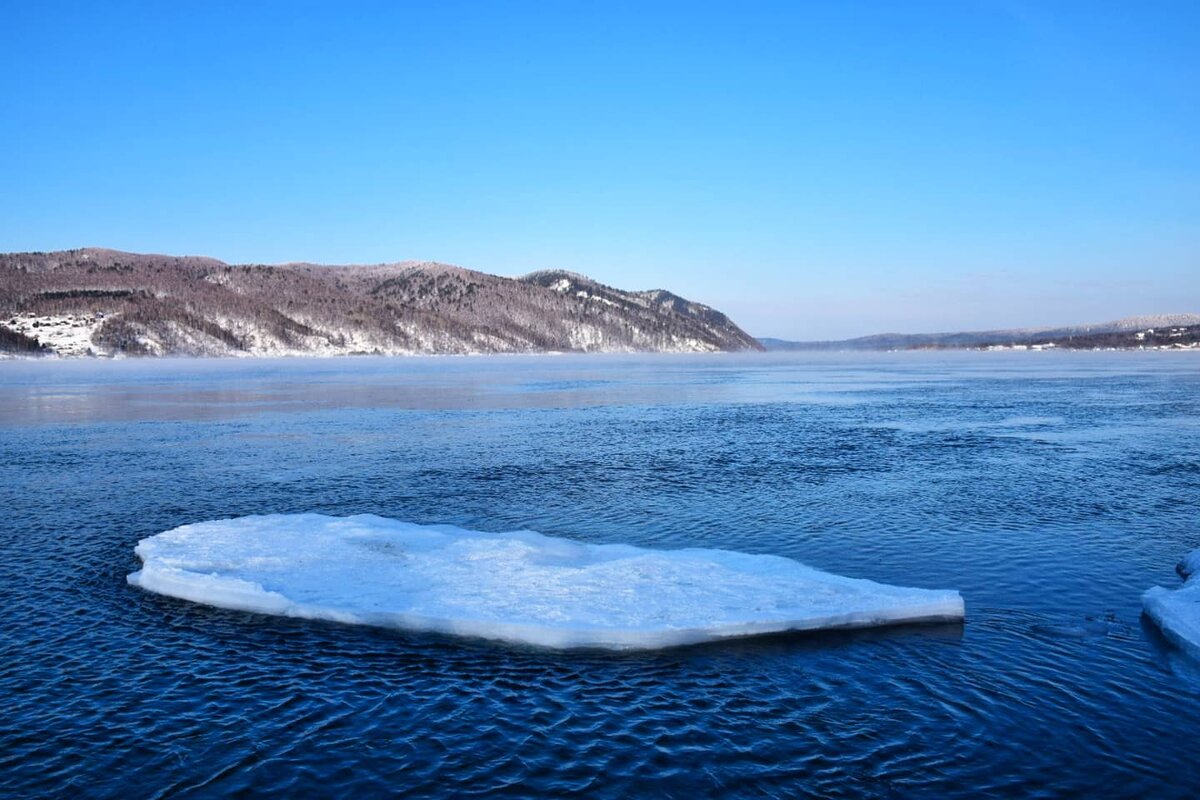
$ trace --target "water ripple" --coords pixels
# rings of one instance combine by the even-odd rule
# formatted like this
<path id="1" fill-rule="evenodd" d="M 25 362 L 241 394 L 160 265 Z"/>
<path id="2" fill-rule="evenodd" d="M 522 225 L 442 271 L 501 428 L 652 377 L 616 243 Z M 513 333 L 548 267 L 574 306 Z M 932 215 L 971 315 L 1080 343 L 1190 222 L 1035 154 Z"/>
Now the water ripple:
<path id="1" fill-rule="evenodd" d="M 0 794 L 7 796 L 212 797 L 234 794 L 468 796 L 472 795 L 973 797 L 977 795 L 1187 797 L 1194 792 L 1199 724 L 1200 668 L 1180 658 L 1140 617 L 1139 593 L 1153 583 L 1177 584 L 1172 565 L 1196 540 L 1195 453 L 1200 451 L 1200 371 L 1185 361 L 1109 359 L 1084 354 L 1039 360 L 876 357 L 869 359 L 544 359 L 271 365 L 104 365 L 117 371 L 13 369 L 0 384 L 0 600 Z M 902 584 L 960 588 L 968 602 L 968 624 L 774 637 L 646 654 L 560 653 L 224 612 L 132 591 L 124 583 L 137 539 L 192 521 L 251 513 L 362 513 L 496 530 L 524 527 L 594 541 L 666 547 L 712 546 L 789 556 L 835 572 Z"/>

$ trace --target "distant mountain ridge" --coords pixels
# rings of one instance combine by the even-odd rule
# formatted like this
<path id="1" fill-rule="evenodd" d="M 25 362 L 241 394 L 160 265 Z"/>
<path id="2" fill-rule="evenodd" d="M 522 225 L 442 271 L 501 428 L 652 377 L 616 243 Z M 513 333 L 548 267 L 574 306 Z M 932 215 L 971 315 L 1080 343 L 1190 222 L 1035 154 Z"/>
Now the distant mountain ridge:
<path id="1" fill-rule="evenodd" d="M 821 341 L 793 341 L 760 336 L 759 340 L 768 351 L 830 350 L 873 350 L 939 348 L 962 348 L 1010 345 L 1029 345 L 1052 342 L 1062 346 L 1061 342 L 1076 339 L 1087 341 L 1094 337 L 1167 328 L 1189 328 L 1200 326 L 1200 313 L 1180 313 L 1136 316 L 1100 323 L 1054 327 L 912 334 L 890 333 L 878 334 L 843 340 Z"/>
<path id="2" fill-rule="evenodd" d="M 760 344 L 719 311 L 663 290 L 623 291 L 568 271 L 540 271 L 518 278 L 506 278 L 434 262 L 339 266 L 298 263 L 279 265 L 232 265 L 207 257 L 139 254 L 96 248 L 54 252 L 0 254 L 0 351 L 70 355 L 203 355 L 208 356 L 380 354 L 419 354 L 644 351 L 695 352 L 763 349 Z"/>

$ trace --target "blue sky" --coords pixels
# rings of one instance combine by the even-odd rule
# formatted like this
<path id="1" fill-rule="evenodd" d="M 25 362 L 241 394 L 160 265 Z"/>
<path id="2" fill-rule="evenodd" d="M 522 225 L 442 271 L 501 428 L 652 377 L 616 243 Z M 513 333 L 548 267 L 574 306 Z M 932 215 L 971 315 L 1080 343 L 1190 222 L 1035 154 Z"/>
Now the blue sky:
<path id="1" fill-rule="evenodd" d="M 0 250 L 50 250 L 92 245 L 139 251 L 210 255 L 232 262 L 440 260 L 508 276 L 550 267 L 570 268 L 623 288 L 667 288 L 722 309 L 754 334 L 804 338 L 1096 321 L 1129 314 L 1200 310 L 1200 2 L 860 2 L 228 3 L 4 2 L 0 76 Z"/>

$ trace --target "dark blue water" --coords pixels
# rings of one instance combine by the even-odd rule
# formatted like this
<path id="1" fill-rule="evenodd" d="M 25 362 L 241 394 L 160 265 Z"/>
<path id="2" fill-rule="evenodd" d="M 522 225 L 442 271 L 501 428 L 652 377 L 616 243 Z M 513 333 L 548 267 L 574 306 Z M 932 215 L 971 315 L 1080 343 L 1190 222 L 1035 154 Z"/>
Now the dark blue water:
<path id="1" fill-rule="evenodd" d="M 1200 777 L 1200 669 L 1176 652 L 1141 618 L 1139 596 L 1151 584 L 1178 586 L 1173 563 L 1200 542 L 1200 360 L 1192 354 L 973 354 L 948 355 L 526 358 L 221 362 L 0 363 L 0 796 L 193 797 L 286 792 L 292 795 L 470 795 L 972 797 L 977 795 L 1191 797 Z M 554 652 L 218 611 L 140 592 L 126 585 L 138 539 L 187 522 L 255 513 L 369 513 L 490 530 L 524 528 L 596 542 L 716 547 L 788 556 L 834 572 L 903 584 L 963 591 L 967 624 L 769 638 L 634 655 Z"/>

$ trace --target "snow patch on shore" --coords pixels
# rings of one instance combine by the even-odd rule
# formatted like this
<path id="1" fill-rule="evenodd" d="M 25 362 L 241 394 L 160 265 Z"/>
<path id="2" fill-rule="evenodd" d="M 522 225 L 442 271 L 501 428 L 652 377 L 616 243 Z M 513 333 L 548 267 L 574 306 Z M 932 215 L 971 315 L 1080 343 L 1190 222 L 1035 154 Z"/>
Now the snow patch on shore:
<path id="1" fill-rule="evenodd" d="M 9 328 L 38 341 L 60 356 L 74 357 L 104 354 L 104 350 L 93 343 L 93 336 L 103 323 L 105 317 L 104 313 L 59 314 L 39 315 L 25 311 L 0 321 Z"/>
<path id="2" fill-rule="evenodd" d="M 650 649 L 786 631 L 875 626 L 909 622 L 962 620 L 965 608 L 958 592 L 907 588 L 831 575 L 786 558 L 707 549 L 655 550 L 617 544 L 593 545 L 527 531 L 491 533 L 440 525 L 424 526 L 368 515 L 341 518 L 312 514 L 245 517 L 186 525 L 143 540 L 135 548 L 143 569 L 128 576 L 129 583 L 149 591 L 217 607 L 262 613 L 468 636 L 554 648 Z"/>

